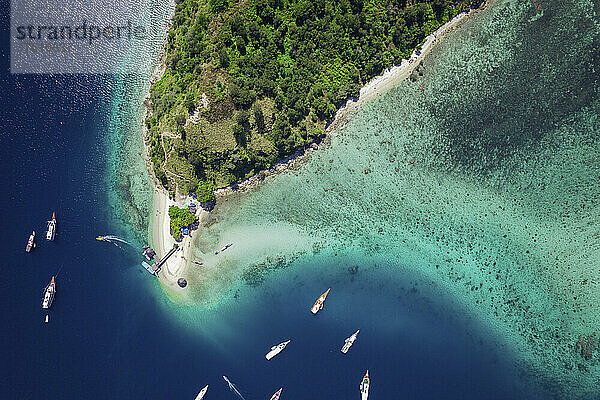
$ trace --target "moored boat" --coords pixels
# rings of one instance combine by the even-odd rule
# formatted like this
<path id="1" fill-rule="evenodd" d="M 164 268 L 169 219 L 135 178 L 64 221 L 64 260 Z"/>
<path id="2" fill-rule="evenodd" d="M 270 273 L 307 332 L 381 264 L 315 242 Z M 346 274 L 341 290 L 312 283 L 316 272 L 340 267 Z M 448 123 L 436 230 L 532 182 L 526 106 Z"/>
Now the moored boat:
<path id="1" fill-rule="evenodd" d="M 330 292 L 331 288 L 328 288 L 327 291 L 322 294 L 317 300 L 314 304 L 310 311 L 314 314 L 315 314 L 320 310 L 323 308 L 323 304 L 329 292 Z"/>
<path id="2" fill-rule="evenodd" d="M 362 400 L 368 400 L 368 395 L 370 383 L 369 373 L 368 370 L 367 370 L 365 375 L 360 385 L 361 397 Z"/>
<path id="3" fill-rule="evenodd" d="M 341 351 L 342 353 L 346 354 L 351 346 L 352 346 L 357 337 L 358 334 L 360 330 L 357 330 L 356 332 L 346 339 L 345 338 L 345 343 L 342 348 Z"/>
<path id="4" fill-rule="evenodd" d="M 48 240 L 54 240 L 56 229 L 56 221 L 55 214 L 53 211 L 52 218 L 48 223 L 48 228 L 46 236 L 47 241 Z"/>
<path id="5" fill-rule="evenodd" d="M 270 400 L 279 400 L 282 390 L 282 388 L 280 388 L 277 392 L 273 394 Z"/>
<path id="6" fill-rule="evenodd" d="M 275 346 L 272 346 L 270 351 L 265 356 L 267 360 L 269 360 L 278 354 L 289 344 L 291 340 L 287 340 L 287 341 L 281 343 Z"/>
<path id="7" fill-rule="evenodd" d="M 49 309 L 52 304 L 55 295 L 56 289 L 55 278 L 53 275 L 52 278 L 49 284 L 45 287 L 42 303 L 42 308 L 45 309 Z"/>
<path id="8" fill-rule="evenodd" d="M 195 399 L 196 400 L 202 400 L 204 397 L 208 389 L 208 385 L 206 385 L 198 394 Z"/>
<path id="9" fill-rule="evenodd" d="M 26 247 L 26 252 L 30 252 L 35 246 L 34 240 L 35 238 L 35 231 L 32 231 L 32 233 L 29 238 Z"/>
<path id="10" fill-rule="evenodd" d="M 233 243 L 229 243 L 227 244 L 222 248 L 218 251 L 217 250 L 214 254 L 216 255 L 226 250 L 233 245 Z"/>

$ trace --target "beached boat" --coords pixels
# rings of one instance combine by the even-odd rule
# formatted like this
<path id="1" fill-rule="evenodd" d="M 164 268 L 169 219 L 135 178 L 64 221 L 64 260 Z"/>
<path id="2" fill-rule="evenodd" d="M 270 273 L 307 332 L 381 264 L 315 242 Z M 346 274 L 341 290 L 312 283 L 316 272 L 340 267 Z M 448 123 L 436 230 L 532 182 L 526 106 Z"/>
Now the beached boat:
<path id="1" fill-rule="evenodd" d="M 54 240 L 55 236 L 56 228 L 56 222 L 55 213 L 53 212 L 51 220 L 47 222 L 48 224 L 48 228 L 46 236 L 47 241 L 48 240 Z"/>
<path id="2" fill-rule="evenodd" d="M 275 393 L 274 393 L 270 400 L 279 400 L 282 390 L 282 388 L 281 388 Z"/>
<path id="3" fill-rule="evenodd" d="M 349 337 L 345 339 L 345 343 L 341 349 L 341 352 L 345 354 L 347 353 L 349 349 L 353 344 L 356 339 L 358 334 L 360 330 L 357 330 L 356 332 Z"/>
<path id="4" fill-rule="evenodd" d="M 35 231 L 32 231 L 32 233 L 29 238 L 26 247 L 26 252 L 30 252 L 35 246 L 34 240 L 35 238 Z"/>
<path id="5" fill-rule="evenodd" d="M 196 400 L 202 400 L 204 397 L 208 389 L 208 385 L 206 385 L 198 394 L 195 399 Z"/>
<path id="6" fill-rule="evenodd" d="M 289 344 L 291 340 L 287 340 L 287 341 L 281 343 L 275 346 L 272 346 L 270 351 L 265 356 L 267 360 L 269 360 L 278 354 Z"/>
<path id="7" fill-rule="evenodd" d="M 53 275 L 52 278 L 50 282 L 46 287 L 44 291 L 42 303 L 42 308 L 45 309 L 49 309 L 52 304 L 55 294 L 56 291 L 55 278 Z"/>
<path id="8" fill-rule="evenodd" d="M 328 288 L 328 290 L 321 295 L 314 304 L 310 311 L 314 314 L 315 314 L 320 310 L 323 308 L 323 304 L 327 296 L 331 289 L 332 288 Z"/>
<path id="9" fill-rule="evenodd" d="M 361 399 L 364 400 L 368 400 L 368 395 L 370 383 L 369 374 L 368 369 L 360 385 Z"/>

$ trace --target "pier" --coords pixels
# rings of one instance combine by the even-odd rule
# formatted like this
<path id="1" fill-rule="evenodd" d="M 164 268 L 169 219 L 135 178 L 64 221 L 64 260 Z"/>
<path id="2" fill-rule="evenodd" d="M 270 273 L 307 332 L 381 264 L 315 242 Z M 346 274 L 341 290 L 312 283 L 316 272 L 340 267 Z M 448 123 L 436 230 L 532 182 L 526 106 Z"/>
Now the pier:
<path id="1" fill-rule="evenodd" d="M 177 244 L 175 244 L 173 248 L 161 259 L 158 262 L 151 265 L 143 261 L 142 264 L 146 270 L 157 277 L 163 264 L 167 261 L 169 257 L 175 253 L 179 248 Z"/>
<path id="2" fill-rule="evenodd" d="M 156 269 L 155 270 L 157 274 L 160 270 L 162 266 L 172 254 L 174 254 L 178 249 L 179 251 L 179 247 L 176 243 L 173 248 L 159 261 L 154 265 L 156 265 Z"/>

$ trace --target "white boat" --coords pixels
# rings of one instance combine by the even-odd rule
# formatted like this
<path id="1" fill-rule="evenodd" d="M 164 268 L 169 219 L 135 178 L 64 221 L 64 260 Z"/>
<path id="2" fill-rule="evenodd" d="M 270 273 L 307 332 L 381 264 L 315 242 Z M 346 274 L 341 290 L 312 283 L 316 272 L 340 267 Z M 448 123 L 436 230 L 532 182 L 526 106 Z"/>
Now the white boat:
<path id="1" fill-rule="evenodd" d="M 46 314 L 45 319 L 45 323 L 48 323 L 49 321 L 49 316 L 50 315 Z"/>
<path id="2" fill-rule="evenodd" d="M 206 385 L 198 394 L 195 399 L 196 400 L 202 400 L 204 397 L 208 389 L 208 385 Z"/>
<path id="3" fill-rule="evenodd" d="M 55 214 L 53 211 L 52 218 L 48 223 L 48 228 L 46 236 L 47 241 L 48 240 L 54 240 L 56 229 L 56 221 Z"/>
<path id="4" fill-rule="evenodd" d="M 282 390 L 282 388 L 280 388 L 277 392 L 273 394 L 270 400 L 279 400 Z"/>
<path id="5" fill-rule="evenodd" d="M 42 308 L 45 309 L 49 309 L 52 304 L 56 291 L 55 277 L 53 275 L 51 281 L 48 285 L 47 285 L 44 291 L 42 303 Z"/>
<path id="6" fill-rule="evenodd" d="M 353 344 L 356 339 L 358 334 L 360 330 L 357 330 L 356 332 L 349 337 L 345 339 L 345 343 L 341 349 L 341 352 L 345 354 L 347 353 L 349 349 Z"/>
<path id="7" fill-rule="evenodd" d="M 272 346 L 270 351 L 265 356 L 268 361 L 278 354 L 289 344 L 291 340 L 287 340 L 287 341 L 281 343 L 275 346 Z"/>
<path id="8" fill-rule="evenodd" d="M 328 288 L 328 290 L 322 294 L 321 295 L 314 304 L 310 311 L 314 314 L 315 314 L 320 310 L 323 308 L 323 304 L 329 292 L 330 292 L 331 288 Z"/>
<path id="9" fill-rule="evenodd" d="M 370 383 L 369 375 L 368 370 L 367 370 L 365 375 L 362 380 L 360 385 L 361 399 L 364 400 L 368 400 L 368 395 Z"/>
<path id="10" fill-rule="evenodd" d="M 35 231 L 32 231 L 32 233 L 29 238 L 26 247 L 26 252 L 29 252 L 36 246 L 34 242 L 35 236 Z"/>

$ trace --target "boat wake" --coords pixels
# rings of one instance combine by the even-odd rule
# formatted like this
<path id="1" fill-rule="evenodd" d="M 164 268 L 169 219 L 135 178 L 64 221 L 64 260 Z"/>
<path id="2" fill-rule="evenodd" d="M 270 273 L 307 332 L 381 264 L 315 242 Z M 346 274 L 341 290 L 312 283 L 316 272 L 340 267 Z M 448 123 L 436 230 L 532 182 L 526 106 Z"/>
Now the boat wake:
<path id="1" fill-rule="evenodd" d="M 116 242 L 120 242 L 128 245 L 134 247 L 133 245 L 125 240 L 114 235 L 109 235 L 105 236 L 100 236 L 96 238 L 97 240 L 109 242 L 114 244 L 120 247 Z"/>
<path id="2" fill-rule="evenodd" d="M 241 393 L 239 392 L 235 386 L 231 383 L 227 377 L 223 376 L 224 380 L 226 381 L 228 385 L 230 390 L 234 391 L 242 400 L 245 400 Z"/>

